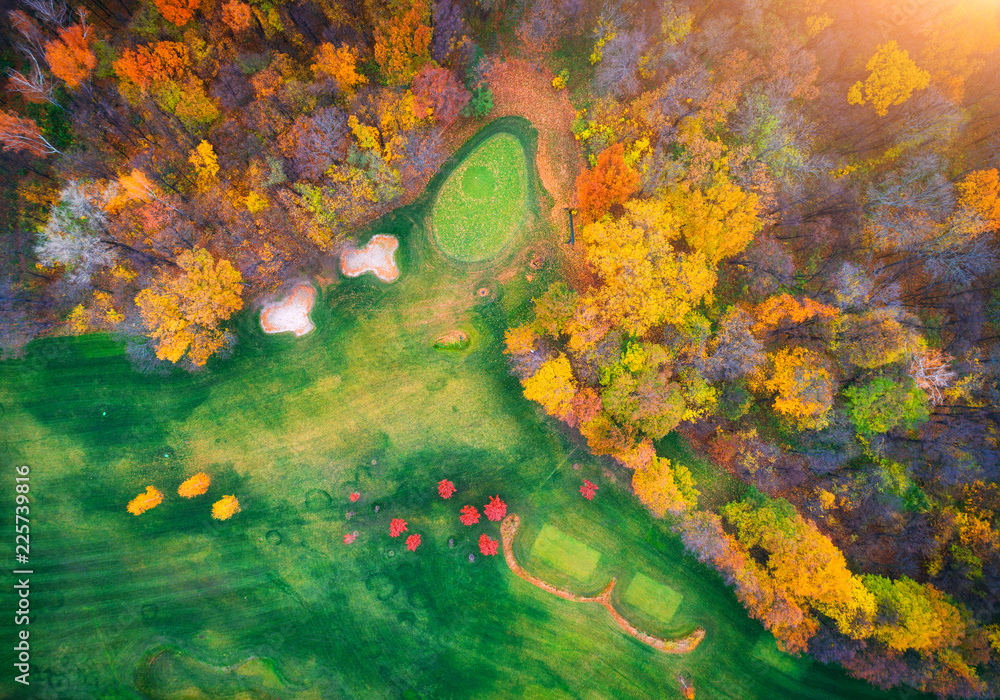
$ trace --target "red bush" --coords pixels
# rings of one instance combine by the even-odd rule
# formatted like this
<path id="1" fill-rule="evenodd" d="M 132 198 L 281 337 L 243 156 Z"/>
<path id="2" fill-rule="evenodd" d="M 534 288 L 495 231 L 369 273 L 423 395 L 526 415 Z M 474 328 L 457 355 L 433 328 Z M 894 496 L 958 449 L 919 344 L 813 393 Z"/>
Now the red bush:
<path id="1" fill-rule="evenodd" d="M 489 521 L 500 521 L 505 515 L 507 511 L 506 503 L 500 500 L 498 495 L 494 497 L 490 497 L 489 503 L 484 506 L 484 511 Z"/>
<path id="2" fill-rule="evenodd" d="M 390 521 L 390 537 L 396 537 L 407 530 L 407 523 L 404 519 L 395 518 Z"/>
<path id="3" fill-rule="evenodd" d="M 454 483 L 444 478 L 442 481 L 438 482 L 438 492 L 440 497 L 444 499 L 449 499 L 456 491 Z"/>
<path id="4" fill-rule="evenodd" d="M 486 533 L 483 533 L 478 542 L 481 553 L 484 555 L 492 556 L 497 554 L 498 548 L 498 541 L 489 537 Z"/>
<path id="5" fill-rule="evenodd" d="M 465 525 L 470 526 L 479 522 L 480 514 L 474 506 L 466 505 L 461 510 L 460 521 Z"/>

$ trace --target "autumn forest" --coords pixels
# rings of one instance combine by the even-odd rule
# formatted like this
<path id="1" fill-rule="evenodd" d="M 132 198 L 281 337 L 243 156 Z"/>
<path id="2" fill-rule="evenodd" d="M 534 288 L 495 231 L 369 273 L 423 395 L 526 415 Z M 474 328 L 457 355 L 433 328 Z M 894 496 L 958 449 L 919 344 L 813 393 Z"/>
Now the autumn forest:
<path id="1" fill-rule="evenodd" d="M 51 0 L 4 2 L 0 47 L 0 360 L 14 367 L 47 339 L 102 334 L 121 347 L 132 372 L 145 376 L 201 375 L 223 366 L 241 344 L 237 321 L 302 277 L 331 278 L 339 255 L 380 218 L 415 202 L 463 143 L 500 116 L 521 115 L 537 123 L 540 214 L 532 230 L 545 242 L 546 285 L 506 318 L 499 347 L 504 369 L 555 431 L 594 456 L 706 567 L 713 568 L 783 651 L 835 666 L 881 689 L 904 688 L 958 698 L 1000 697 L 1000 5 L 991 0 L 662 0 Z M 662 446 L 677 439 L 712 467 L 698 474 Z M 611 489 L 586 481 L 585 498 L 598 500 Z"/>

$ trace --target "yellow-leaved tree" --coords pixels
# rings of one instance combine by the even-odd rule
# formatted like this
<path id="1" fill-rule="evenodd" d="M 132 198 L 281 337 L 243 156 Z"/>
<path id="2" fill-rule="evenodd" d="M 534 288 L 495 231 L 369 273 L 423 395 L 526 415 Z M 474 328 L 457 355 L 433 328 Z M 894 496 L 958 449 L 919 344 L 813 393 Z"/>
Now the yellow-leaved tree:
<path id="1" fill-rule="evenodd" d="M 633 475 L 633 487 L 641 502 L 660 518 L 666 513 L 679 514 L 696 506 L 699 493 L 694 487 L 694 482 L 690 472 L 684 465 L 671 463 L 668 459 L 653 457 L 648 463 L 636 469 Z"/>
<path id="2" fill-rule="evenodd" d="M 961 182 L 956 184 L 959 196 L 956 212 L 950 223 L 959 235 L 973 238 L 987 231 L 1000 231 L 1000 177 L 996 168 L 970 172 Z"/>
<path id="3" fill-rule="evenodd" d="M 223 498 L 213 504 L 212 511 L 212 518 L 220 520 L 226 520 L 230 518 L 241 510 L 238 500 L 234 495 L 225 495 Z"/>
<path id="4" fill-rule="evenodd" d="M 529 353 L 533 351 L 538 336 L 528 323 L 523 325 L 508 329 L 505 334 L 505 346 L 504 353 L 516 355 Z"/>
<path id="5" fill-rule="evenodd" d="M 182 273 L 178 275 L 162 270 L 151 286 L 141 291 L 135 299 L 150 336 L 155 341 L 157 358 L 178 362 L 186 353 L 193 364 L 201 367 L 213 353 L 224 344 L 224 335 L 217 325 L 242 308 L 242 275 L 226 260 L 215 261 L 206 249 L 197 248 L 180 254 L 176 262 Z"/>
<path id="6" fill-rule="evenodd" d="M 800 606 L 807 610 L 812 608 L 834 619 L 842 632 L 856 638 L 868 637 L 876 610 L 875 596 L 866 588 L 862 580 L 851 573 L 842 552 L 810 521 L 805 520 L 785 499 L 770 499 L 760 494 L 723 506 L 722 513 L 734 528 L 739 542 L 749 550 L 758 546 L 768 554 L 765 569 L 770 580 L 784 591 Z"/>
<path id="7" fill-rule="evenodd" d="M 768 356 L 768 370 L 758 369 L 750 376 L 750 386 L 755 391 L 776 395 L 772 406 L 776 412 L 792 420 L 800 430 L 824 428 L 828 421 L 828 413 L 833 401 L 833 381 L 824 361 L 817 353 L 802 347 L 782 348 Z"/>
<path id="8" fill-rule="evenodd" d="M 865 67 L 870 72 L 863 84 L 860 80 L 852 86 L 848 93 L 848 103 L 860 105 L 870 104 L 879 116 L 886 116 L 889 107 L 902 104 L 912 95 L 913 91 L 927 88 L 930 82 L 930 74 L 916 66 L 906 50 L 900 48 L 894 40 L 878 46 L 875 53 Z"/>
<path id="9" fill-rule="evenodd" d="M 906 577 L 894 580 L 875 575 L 865 575 L 864 580 L 865 587 L 875 596 L 880 614 L 874 628 L 874 636 L 893 649 L 901 651 L 912 649 L 924 652 L 935 649 L 947 648 L 955 645 L 964 637 L 965 625 L 960 610 L 949 601 L 945 595 L 931 584 L 920 584 Z"/>
<path id="10" fill-rule="evenodd" d="M 577 390 L 569 360 L 561 353 L 558 358 L 551 359 L 541 365 L 536 373 L 522 381 L 525 397 L 541 404 L 546 412 L 561 419 L 566 417 L 572 409 L 573 401 Z"/>
<path id="11" fill-rule="evenodd" d="M 602 220 L 583 227 L 581 236 L 586 246 L 587 260 L 602 278 L 602 284 L 579 301 L 578 310 L 597 309 L 593 322 L 605 321 L 635 336 L 641 336 L 652 327 L 665 322 L 679 324 L 687 313 L 705 298 L 710 297 L 717 279 L 705 253 L 698 251 L 689 254 L 675 250 L 670 241 L 679 236 L 676 220 L 662 201 L 627 201 L 624 216 L 615 221 Z M 581 324 L 578 313 L 571 326 L 571 334 L 581 336 L 580 329 L 572 326 Z"/>
<path id="12" fill-rule="evenodd" d="M 761 226 L 758 216 L 758 195 L 744 190 L 734 183 L 723 173 L 716 173 L 708 187 L 701 189 L 686 181 L 671 190 L 667 196 L 682 238 L 693 251 L 702 252 L 713 265 L 745 250 Z"/>
<path id="13" fill-rule="evenodd" d="M 215 182 L 219 169 L 218 159 L 210 142 L 203 139 L 194 150 L 190 153 L 188 161 L 195 169 L 197 185 L 200 191 L 205 191 Z"/>

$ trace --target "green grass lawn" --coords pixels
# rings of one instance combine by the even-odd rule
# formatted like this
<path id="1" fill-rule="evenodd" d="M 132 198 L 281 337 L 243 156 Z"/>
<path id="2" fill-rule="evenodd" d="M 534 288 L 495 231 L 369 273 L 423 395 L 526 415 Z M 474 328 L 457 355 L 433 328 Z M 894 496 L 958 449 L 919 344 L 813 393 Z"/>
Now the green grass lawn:
<path id="1" fill-rule="evenodd" d="M 453 172 L 441 188 L 431 216 L 438 246 L 448 257 L 467 262 L 476 262 L 491 259 L 503 250 L 508 241 L 523 221 L 526 210 L 527 177 L 524 151 L 518 139 L 508 133 L 500 133 L 489 138 L 476 148 Z"/>
<path id="2" fill-rule="evenodd" d="M 637 573 L 626 589 L 622 598 L 626 603 L 663 623 L 670 623 L 683 599 L 683 595 L 663 584 L 657 582 L 642 573 Z"/>
<path id="3" fill-rule="evenodd" d="M 531 549 L 531 560 L 540 559 L 564 573 L 580 581 L 587 581 L 591 576 L 600 558 L 600 553 L 594 550 L 575 538 L 564 533 L 550 525 L 545 524 L 537 536 Z"/>
<path id="4" fill-rule="evenodd" d="M 799 678 L 806 672 L 808 667 L 790 654 L 780 651 L 774 638 L 771 634 L 764 632 L 759 638 L 751 652 L 755 665 L 766 665 L 792 677 Z"/>
<path id="5" fill-rule="evenodd" d="M 695 683 L 700 698 L 891 698 L 841 671 L 790 657 L 787 665 L 750 665 L 763 628 L 750 619 L 719 576 L 687 554 L 666 525 L 601 475 L 610 466 L 591 457 L 576 439 L 524 398 L 502 355 L 504 330 L 553 279 L 543 270 L 530 284 L 517 274 L 485 300 L 474 295 L 483 279 L 441 258 L 423 227 L 433 188 L 426 199 L 379 220 L 371 230 L 398 236 L 401 277 L 390 286 L 365 275 L 323 290 L 311 315 L 317 329 L 307 337 L 265 336 L 251 310 L 236 319 L 241 342 L 229 359 L 214 358 L 201 373 L 134 374 L 119 343 L 103 335 L 38 340 L 22 360 L 0 363 L 0 491 L 9 495 L 0 512 L 12 530 L 15 465 L 30 465 L 32 686 L 26 694 L 9 673 L 0 675 L 0 698 L 80 698 L 364 698 L 681 697 L 670 681 L 680 670 Z M 602 607 L 564 601 L 512 575 L 502 556 L 482 557 L 476 544 L 482 532 L 499 539 L 499 523 L 461 526 L 457 512 L 466 502 L 480 506 L 497 493 L 523 521 L 516 549 L 547 524 L 601 554 L 592 575 L 627 580 L 644 571 L 685 597 L 669 627 L 680 635 L 702 625 L 708 637 L 690 656 L 664 655 L 620 631 Z M 127 502 L 151 483 L 165 493 L 164 503 L 137 518 L 124 511 Z M 178 483 L 201 469 L 213 477 L 209 493 L 187 501 L 175 495 Z M 423 541 L 416 553 L 388 535 L 389 520 L 401 516 Z M 225 523 L 210 519 L 210 505 L 224 493 L 238 496 L 243 510 Z M 469 328 L 473 342 L 465 349 L 435 350 L 436 339 L 454 328 Z M 1 663 L 13 669 L 13 614 L 0 617 Z M 459 492 L 448 502 L 437 496 L 436 483 L 444 477 L 454 481 Z M 531 131 L 522 120 L 506 123 L 531 153 Z M 602 486 L 592 503 L 577 491 L 584 477 Z M 8 612 L 18 604 L 13 587 L 3 586 L 0 602 Z M 9 573 L 15 566 L 9 546 L 0 562 Z M 344 535 L 356 531 L 357 541 L 344 545 Z"/>

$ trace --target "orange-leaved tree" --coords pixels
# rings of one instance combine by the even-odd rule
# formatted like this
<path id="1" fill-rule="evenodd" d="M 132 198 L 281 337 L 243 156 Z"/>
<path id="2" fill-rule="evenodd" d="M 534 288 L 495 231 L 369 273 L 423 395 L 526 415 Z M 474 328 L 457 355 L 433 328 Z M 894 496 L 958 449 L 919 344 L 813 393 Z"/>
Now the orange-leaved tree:
<path id="1" fill-rule="evenodd" d="M 250 5 L 239 0 L 229 0 L 222 5 L 222 21 L 234 32 L 242 32 L 247 30 L 251 27 L 253 20 L 253 11 Z"/>
<path id="2" fill-rule="evenodd" d="M 969 237 L 974 237 L 984 232 L 1000 230 L 1000 177 L 996 168 L 973 171 L 955 186 L 959 193 L 958 207 L 952 225 L 961 227 L 961 233 Z"/>
<path id="3" fill-rule="evenodd" d="M 127 511 L 132 514 L 137 516 L 150 509 L 155 507 L 161 503 L 163 499 L 163 494 L 153 486 L 149 485 L 145 492 L 141 493 L 129 502 L 127 506 Z"/>
<path id="4" fill-rule="evenodd" d="M 505 345 L 504 354 L 518 355 L 532 352 L 538 339 L 537 335 L 532 328 L 530 324 L 524 324 L 520 326 L 508 328 L 505 334 Z"/>
<path id="5" fill-rule="evenodd" d="M 78 88 L 97 65 L 97 58 L 91 49 L 94 39 L 92 28 L 85 23 L 85 15 L 82 15 L 80 24 L 58 29 L 58 37 L 45 44 L 45 54 L 53 75 L 65 81 L 70 88 Z"/>
<path id="6" fill-rule="evenodd" d="M 940 4 L 940 9 L 949 8 L 924 26 L 927 39 L 920 54 L 921 63 L 929 70 L 933 81 L 954 103 L 960 103 L 965 95 L 967 80 L 981 70 L 983 74 L 990 75 L 990 70 L 984 70 L 988 56 L 1000 46 L 1000 28 L 997 21 L 995 3 L 967 1 Z"/>
<path id="7" fill-rule="evenodd" d="M 114 70 L 125 88 L 133 86 L 145 91 L 154 85 L 170 81 L 176 81 L 182 78 L 187 72 L 189 65 L 188 49 L 183 42 L 160 41 L 153 44 L 140 46 L 134 49 L 126 49 L 113 65 Z"/>
<path id="8" fill-rule="evenodd" d="M 374 57 L 389 85 L 404 85 L 409 83 L 418 70 L 430 61 L 430 47 L 432 35 L 430 24 L 431 5 L 427 0 L 414 0 L 399 3 L 396 10 L 377 22 L 374 28 Z"/>
<path id="9" fill-rule="evenodd" d="M 182 26 L 188 23 L 193 17 L 200 4 L 200 0 L 154 0 L 154 3 L 162 15 L 169 21 L 178 26 Z"/>
<path id="10" fill-rule="evenodd" d="M 24 150 L 38 157 L 44 157 L 53 153 L 60 153 L 44 137 L 36 122 L 30 118 L 18 116 L 15 112 L 8 112 L 0 109 L 0 145 L 4 150 L 11 151 Z"/>
<path id="11" fill-rule="evenodd" d="M 875 598 L 860 579 L 851 573 L 841 552 L 813 523 L 802 518 L 791 504 L 783 499 L 769 499 L 761 494 L 723 506 L 722 513 L 735 529 L 738 541 L 749 550 L 760 546 L 767 554 L 765 570 L 770 580 L 802 607 L 815 609 L 835 620 L 840 631 L 855 638 L 863 638 L 871 632 L 870 624 L 876 611 Z"/>
<path id="12" fill-rule="evenodd" d="M 332 43 L 324 42 L 318 47 L 315 62 L 310 66 L 316 77 L 323 77 L 333 80 L 339 91 L 350 95 L 358 85 L 365 85 L 368 81 L 365 76 L 358 73 L 356 67 L 358 55 L 357 49 L 343 43 L 338 47 L 334 47 Z"/>
<path id="13" fill-rule="evenodd" d="M 583 171 L 576 180 L 578 205 L 582 215 L 582 222 L 595 221 L 616 205 L 621 205 L 640 189 L 640 174 L 624 161 L 624 144 L 618 143 L 601 152 L 593 169 Z"/>
<path id="14" fill-rule="evenodd" d="M 186 480 L 178 487 L 178 494 L 185 498 L 191 498 L 205 493 L 210 485 L 210 478 L 205 472 L 199 472 Z"/>
<path id="15" fill-rule="evenodd" d="M 753 332 L 758 335 L 769 333 L 777 330 L 790 331 L 793 327 L 813 320 L 824 321 L 837 318 L 839 311 L 834 307 L 818 302 L 806 297 L 799 300 L 786 293 L 782 293 L 768 298 L 755 309 L 754 314 L 756 321 L 753 327 Z"/>
<path id="16" fill-rule="evenodd" d="M 243 289 L 242 276 L 226 259 L 216 261 L 206 249 L 197 248 L 180 254 L 176 262 L 182 273 L 178 276 L 161 270 L 151 287 L 142 290 L 135 299 L 150 336 L 155 341 L 157 358 L 178 362 L 186 353 L 193 364 L 201 367 L 213 353 L 224 344 L 224 334 L 217 326 L 243 307 L 241 295 Z"/>

